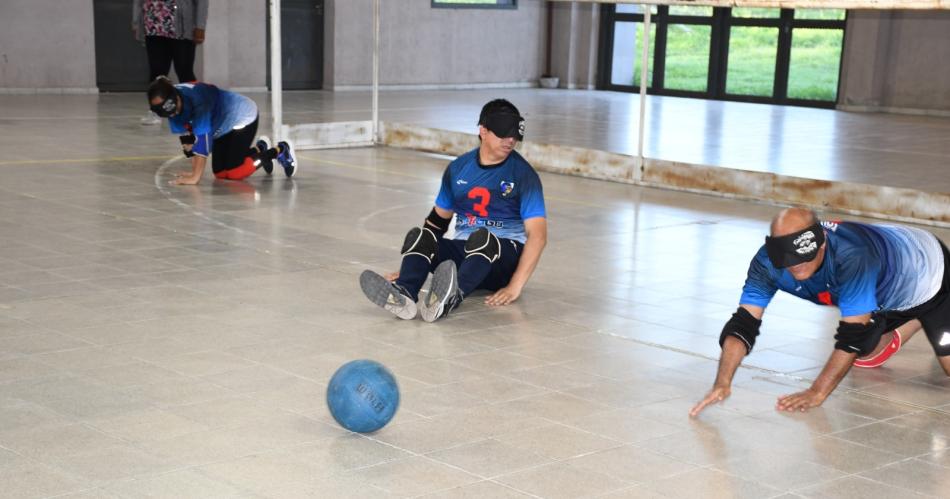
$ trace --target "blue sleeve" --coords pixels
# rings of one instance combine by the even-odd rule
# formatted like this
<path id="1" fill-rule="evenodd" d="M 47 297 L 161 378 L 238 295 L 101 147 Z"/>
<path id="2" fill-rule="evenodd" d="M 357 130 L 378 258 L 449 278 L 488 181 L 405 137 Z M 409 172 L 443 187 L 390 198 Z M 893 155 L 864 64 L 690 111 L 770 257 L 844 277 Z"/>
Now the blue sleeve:
<path id="1" fill-rule="evenodd" d="M 539 217 L 546 217 L 546 210 L 544 200 L 542 184 L 539 177 L 535 171 L 529 168 L 528 173 L 524 175 L 522 180 L 525 184 L 520 194 L 520 213 L 522 220 Z"/>
<path id="2" fill-rule="evenodd" d="M 207 157 L 211 151 L 212 138 L 210 134 L 201 134 L 196 136 L 196 140 L 192 150 L 196 155 Z"/>
<path id="3" fill-rule="evenodd" d="M 186 135 L 192 133 L 188 127 L 186 122 L 178 120 L 176 116 L 168 119 L 169 126 L 170 130 L 173 134 L 180 135 Z"/>
<path id="4" fill-rule="evenodd" d="M 839 263 L 836 274 L 839 285 L 838 304 L 842 317 L 856 316 L 870 313 L 878 309 L 876 291 L 879 272 L 879 267 L 868 252 L 862 251 L 842 255 L 837 259 Z"/>
<path id="5" fill-rule="evenodd" d="M 778 289 L 777 282 L 777 272 L 768 260 L 768 256 L 763 245 L 752 260 L 747 273 L 747 278 L 743 288 L 739 303 L 761 307 L 765 307 L 768 305 Z"/>
<path id="6" fill-rule="evenodd" d="M 454 211 L 454 197 L 452 191 L 452 181 L 450 172 L 452 165 L 450 164 L 446 169 L 443 175 L 440 189 L 435 201 L 435 205 L 440 208 L 446 210 Z"/>

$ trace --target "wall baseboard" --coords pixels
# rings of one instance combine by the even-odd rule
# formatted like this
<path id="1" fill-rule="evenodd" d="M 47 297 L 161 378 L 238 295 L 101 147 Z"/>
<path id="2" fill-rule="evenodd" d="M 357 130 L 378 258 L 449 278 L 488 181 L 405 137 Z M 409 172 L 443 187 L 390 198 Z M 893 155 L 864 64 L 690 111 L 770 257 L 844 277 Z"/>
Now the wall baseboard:
<path id="1" fill-rule="evenodd" d="M 509 82 L 487 83 L 455 84 L 422 84 L 390 85 L 380 85 L 378 89 L 387 91 L 394 90 L 463 90 L 484 89 L 507 88 L 536 88 L 539 86 L 537 81 L 528 81 L 524 82 Z M 335 91 L 365 91 L 372 90 L 372 85 L 336 85 L 325 89 Z"/>
<path id="2" fill-rule="evenodd" d="M 906 115 L 930 116 L 939 117 L 950 117 L 950 110 L 934 109 L 925 109 L 867 105 L 837 105 L 836 109 L 842 111 L 854 112 L 877 113 L 899 114 Z"/>

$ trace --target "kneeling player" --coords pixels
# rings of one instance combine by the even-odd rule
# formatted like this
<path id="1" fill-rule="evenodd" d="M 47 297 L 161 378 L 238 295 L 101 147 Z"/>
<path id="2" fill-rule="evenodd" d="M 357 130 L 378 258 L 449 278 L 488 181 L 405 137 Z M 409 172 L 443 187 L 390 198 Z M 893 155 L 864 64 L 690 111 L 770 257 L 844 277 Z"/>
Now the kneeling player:
<path id="1" fill-rule="evenodd" d="M 185 156 L 192 159 L 192 171 L 178 176 L 172 183 L 178 185 L 193 185 L 199 183 L 210 152 L 212 159 L 212 169 L 217 179 L 241 180 L 251 175 L 259 168 L 263 168 L 268 175 L 272 172 L 274 158 L 282 165 L 287 177 L 292 177 L 296 171 L 296 163 L 291 145 L 283 140 L 274 148 L 269 147 L 266 138 L 260 138 L 252 148 L 258 125 L 258 112 L 256 104 L 250 99 L 240 94 L 219 89 L 213 85 L 202 83 L 173 84 L 166 77 L 159 77 L 148 88 L 148 98 L 152 111 L 161 117 L 168 118 L 172 133 L 178 134 Z"/>

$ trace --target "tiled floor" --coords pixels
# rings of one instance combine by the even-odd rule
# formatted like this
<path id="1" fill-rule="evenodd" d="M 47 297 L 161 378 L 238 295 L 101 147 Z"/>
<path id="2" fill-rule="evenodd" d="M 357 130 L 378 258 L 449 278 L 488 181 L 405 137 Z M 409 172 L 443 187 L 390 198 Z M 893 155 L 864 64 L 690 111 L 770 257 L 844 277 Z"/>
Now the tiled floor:
<path id="1" fill-rule="evenodd" d="M 299 178 L 253 176 L 250 180 L 173 189 L 164 183 L 185 162 L 175 156 L 175 139 L 137 124 L 137 101 L 122 97 L 42 97 L 1 100 L 18 111 L 1 117 L 0 202 L 0 495 L 7 497 L 367 497 L 512 498 L 523 497 L 686 498 L 709 497 L 950 497 L 950 386 L 922 337 L 915 338 L 884 369 L 853 372 L 822 408 L 803 414 L 776 413 L 775 396 L 795 390 L 815 376 L 830 351 L 836 312 L 782 296 L 770 307 L 757 348 L 737 375 L 732 398 L 691 421 L 686 412 L 709 389 L 716 367 L 718 331 L 734 308 L 749 259 L 761 242 L 775 207 L 542 173 L 549 213 L 551 240 L 534 277 L 517 304 L 490 310 L 475 297 L 439 324 L 394 320 L 362 297 L 356 279 L 363 268 L 393 269 L 404 232 L 427 213 L 447 158 L 385 148 L 302 152 Z M 347 434 L 331 420 L 323 401 L 327 379 L 338 366 L 354 358 L 374 358 L 392 368 L 400 383 L 404 401 L 393 423 L 371 437 Z"/>

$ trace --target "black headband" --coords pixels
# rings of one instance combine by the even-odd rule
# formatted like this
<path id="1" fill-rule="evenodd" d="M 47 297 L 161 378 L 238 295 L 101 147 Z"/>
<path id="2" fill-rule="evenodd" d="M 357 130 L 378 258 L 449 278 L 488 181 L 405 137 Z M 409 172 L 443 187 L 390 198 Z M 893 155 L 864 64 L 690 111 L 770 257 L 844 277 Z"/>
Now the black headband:
<path id="1" fill-rule="evenodd" d="M 523 140 L 525 128 L 525 120 L 519 115 L 514 113 L 502 111 L 488 115 L 484 119 L 480 124 L 500 138 L 505 138 L 512 137 L 519 141 Z"/>
<path id="2" fill-rule="evenodd" d="M 824 232 L 819 222 L 812 225 L 802 230 L 786 235 L 774 237 L 767 236 L 765 245 L 768 256 L 774 267 L 780 269 L 811 261 L 817 257 L 819 249 L 825 241 Z"/>
<path id="3" fill-rule="evenodd" d="M 166 118 L 173 116 L 177 112 L 178 108 L 177 100 L 178 94 L 177 90 L 175 90 L 159 104 L 150 104 L 150 109 L 156 114 L 161 117 Z"/>

